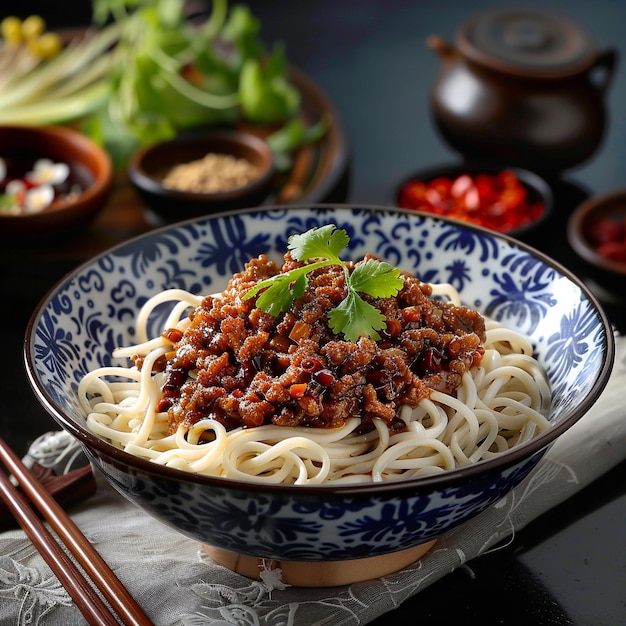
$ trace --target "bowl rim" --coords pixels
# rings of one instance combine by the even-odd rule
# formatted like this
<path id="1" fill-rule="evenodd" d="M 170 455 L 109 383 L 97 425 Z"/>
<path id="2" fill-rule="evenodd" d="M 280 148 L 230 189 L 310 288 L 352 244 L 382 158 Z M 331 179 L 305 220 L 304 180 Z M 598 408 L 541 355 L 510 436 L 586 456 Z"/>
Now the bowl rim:
<path id="1" fill-rule="evenodd" d="M 549 221 L 554 213 L 554 194 L 548 181 L 538 174 L 528 169 L 515 165 L 500 164 L 485 160 L 467 161 L 451 162 L 436 164 L 417 169 L 405 174 L 393 188 L 391 192 L 391 202 L 394 207 L 403 208 L 398 206 L 399 193 L 405 185 L 414 180 L 420 180 L 431 181 L 439 177 L 448 177 L 452 172 L 465 173 L 473 175 L 481 173 L 492 174 L 507 171 L 513 172 L 524 186 L 530 187 L 541 196 L 544 206 L 542 214 L 534 221 L 521 227 L 508 231 L 502 231 L 487 229 L 488 232 L 520 238 Z M 477 226 L 475 223 L 455 220 L 455 222 Z M 446 218 L 446 216 L 436 216 Z"/>
<path id="2" fill-rule="evenodd" d="M 28 380 L 38 400 L 50 415 L 65 429 L 100 458 L 107 458 L 114 462 L 162 479 L 179 480 L 219 488 L 266 493 L 337 496 L 383 496 L 422 488 L 431 489 L 449 487 L 463 481 L 502 471 L 547 449 L 562 434 L 583 417 L 596 401 L 609 380 L 615 356 L 615 343 L 611 323 L 591 290 L 571 271 L 544 253 L 512 237 L 483 228 L 427 213 L 401 208 L 352 202 L 348 203 L 309 203 L 254 207 L 242 210 L 230 210 L 165 225 L 116 245 L 77 266 L 54 284 L 41 299 L 31 315 L 27 324 L 23 344 L 23 359 Z M 598 378 L 589 392 L 573 410 L 570 416 L 541 433 L 535 438 L 500 455 L 468 465 L 437 474 L 378 483 L 302 485 L 264 484 L 198 474 L 157 464 L 118 449 L 79 425 L 59 411 L 35 375 L 34 360 L 29 349 L 36 327 L 36 320 L 60 286 L 107 255 L 145 240 L 162 235 L 165 231 L 178 229 L 195 222 L 217 220 L 227 216 L 264 212 L 304 209 L 357 209 L 373 212 L 387 212 L 417 215 L 502 239 L 531 254 L 567 278 L 579 288 L 592 306 L 605 332 L 606 343 Z"/>
<path id="3" fill-rule="evenodd" d="M 594 215 L 600 216 L 606 209 L 610 209 L 613 204 L 620 203 L 624 208 L 624 218 L 626 222 L 626 188 L 611 191 L 589 197 L 576 207 L 568 219 L 566 231 L 569 244 L 576 253 L 584 260 L 599 269 L 609 271 L 619 275 L 626 276 L 626 265 L 599 255 L 588 241 L 583 232 L 583 223 Z"/>
<path id="4" fill-rule="evenodd" d="M 98 171 L 88 168 L 94 177 L 91 185 L 81 192 L 75 200 L 69 201 L 62 200 L 54 202 L 44 210 L 36 213 L 21 213 L 17 215 L 0 215 L 0 226 L 3 220 L 13 220 L 21 222 L 36 221 L 42 217 L 55 213 L 59 213 L 69 209 L 80 212 L 84 205 L 91 203 L 93 199 L 108 191 L 113 183 L 114 171 L 112 159 L 106 150 L 86 135 L 68 126 L 53 126 L 49 125 L 37 126 L 30 126 L 19 124 L 0 124 L 0 132 L 4 129 L 9 129 L 14 132 L 21 132 L 36 139 L 43 135 L 55 139 L 64 144 L 70 142 L 79 144 L 84 151 L 94 154 L 95 158 L 102 167 Z"/>
<path id="5" fill-rule="evenodd" d="M 223 129 L 221 130 L 207 130 L 198 135 L 190 136 L 181 136 L 142 147 L 133 153 L 128 163 L 127 170 L 130 181 L 139 188 L 149 193 L 173 200 L 178 200 L 200 202 L 218 202 L 240 197 L 253 193 L 269 184 L 276 172 L 275 158 L 269 144 L 263 139 L 249 132 L 233 129 Z M 214 192 L 197 192 L 182 190 L 166 187 L 160 183 L 158 179 L 149 173 L 144 166 L 144 160 L 156 152 L 161 152 L 180 146 L 199 144 L 205 141 L 209 143 L 215 140 L 229 142 L 235 145 L 239 144 L 251 146 L 253 150 L 262 156 L 264 166 L 261 174 L 245 185 L 226 190 Z M 171 165 L 176 165 L 181 162 L 176 161 Z"/>

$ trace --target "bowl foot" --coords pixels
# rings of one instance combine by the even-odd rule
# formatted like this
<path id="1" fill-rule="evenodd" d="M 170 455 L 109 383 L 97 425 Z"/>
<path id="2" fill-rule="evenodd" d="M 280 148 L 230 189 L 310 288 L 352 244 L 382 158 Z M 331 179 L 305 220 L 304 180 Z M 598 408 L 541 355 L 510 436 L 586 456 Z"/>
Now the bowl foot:
<path id="1" fill-rule="evenodd" d="M 284 584 L 300 587 L 323 587 L 340 586 L 376 578 L 394 573 L 413 563 L 429 551 L 437 540 L 433 540 L 411 548 L 389 554 L 352 560 L 317 562 L 293 561 L 279 561 L 240 554 L 204 544 L 202 548 L 217 564 L 252 579 L 261 579 L 261 574 L 269 570 L 281 570 L 280 580 Z"/>

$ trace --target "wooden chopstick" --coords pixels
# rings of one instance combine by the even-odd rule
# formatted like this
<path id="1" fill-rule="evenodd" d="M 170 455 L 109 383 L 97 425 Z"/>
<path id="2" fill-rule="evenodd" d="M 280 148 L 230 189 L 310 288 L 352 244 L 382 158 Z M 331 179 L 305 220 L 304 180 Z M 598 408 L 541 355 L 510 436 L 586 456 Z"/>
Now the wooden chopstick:
<path id="1" fill-rule="evenodd" d="M 0 493 L 8 508 L 47 563 L 56 575 L 84 616 L 90 624 L 96 624 L 119 625 L 119 623 L 77 568 L 75 564 L 48 531 L 41 520 L 30 507 L 27 500 L 14 486 L 3 471 L 0 471 Z"/>
<path id="2" fill-rule="evenodd" d="M 17 520 L 70 595 L 90 624 L 123 624 L 129 626 L 149 626 L 151 622 L 142 609 L 74 522 L 48 493 L 0 436 L 0 458 L 18 482 L 27 498 L 34 504 L 72 554 L 78 563 L 89 576 L 120 620 L 116 619 L 31 508 L 26 499 L 12 484 L 6 475 L 0 469 L 0 493 Z"/>

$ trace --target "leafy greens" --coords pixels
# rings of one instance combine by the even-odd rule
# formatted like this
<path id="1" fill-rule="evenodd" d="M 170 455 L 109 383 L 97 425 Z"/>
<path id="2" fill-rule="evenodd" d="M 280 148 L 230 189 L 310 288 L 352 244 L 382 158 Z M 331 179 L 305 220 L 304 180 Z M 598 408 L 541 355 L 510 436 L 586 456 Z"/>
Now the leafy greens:
<path id="1" fill-rule="evenodd" d="M 210 13 L 201 20 L 186 14 L 184 0 L 93 0 L 94 21 L 106 30 L 116 24 L 121 33 L 115 47 L 115 64 L 111 74 L 111 89 L 108 101 L 86 124 L 89 134 L 106 139 L 113 154 L 128 154 L 138 146 L 172 138 L 182 130 L 210 125 L 231 125 L 242 119 L 252 124 L 281 126 L 295 118 L 300 106 L 300 92 L 289 82 L 284 47 L 278 42 L 268 54 L 259 38 L 260 24 L 246 5 L 228 6 L 228 0 L 213 0 Z"/>
<path id="2" fill-rule="evenodd" d="M 106 149 L 120 170 L 138 147 L 169 139 L 194 128 L 244 125 L 262 127 L 272 134 L 266 138 L 275 155 L 278 170 L 291 168 L 293 150 L 318 140 L 325 132 L 329 121 L 323 120 L 309 127 L 300 117 L 301 93 L 290 81 L 284 46 L 279 42 L 267 51 L 260 40 L 260 22 L 245 5 L 229 5 L 228 0 L 211 0 L 206 11 L 190 14 L 192 5 L 184 0 L 92 0 L 94 28 L 70 36 L 65 46 L 60 36 L 56 37 L 57 46 L 43 54 L 43 43 L 52 33 L 44 32 L 45 22 L 36 15 L 23 21 L 9 17 L 0 22 L 0 124 L 46 125 L 72 123 Z M 33 54 L 33 41 L 23 38 L 26 27 L 32 32 L 32 23 L 38 23 L 41 54 Z"/>

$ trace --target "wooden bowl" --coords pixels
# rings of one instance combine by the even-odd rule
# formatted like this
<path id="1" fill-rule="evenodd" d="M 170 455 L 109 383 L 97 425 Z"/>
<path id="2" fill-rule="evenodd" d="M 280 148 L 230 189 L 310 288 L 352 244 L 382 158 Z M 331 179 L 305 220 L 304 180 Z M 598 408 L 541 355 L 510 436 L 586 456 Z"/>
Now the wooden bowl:
<path id="1" fill-rule="evenodd" d="M 70 168 L 69 183 L 79 185 L 82 191 L 75 197 L 55 200 L 51 205 L 40 212 L 14 215 L 0 214 L 0 238 L 18 237 L 12 241 L 18 244 L 25 242 L 30 237 L 51 237 L 78 231 L 85 227 L 105 205 L 113 184 L 113 168 L 111 160 L 107 152 L 81 133 L 68 127 L 38 127 L 11 125 L 2 125 L 0 129 L 0 156 L 6 161 L 9 172 L 19 163 L 21 167 L 30 167 L 37 159 L 46 158 L 56 163 L 67 163 Z"/>

